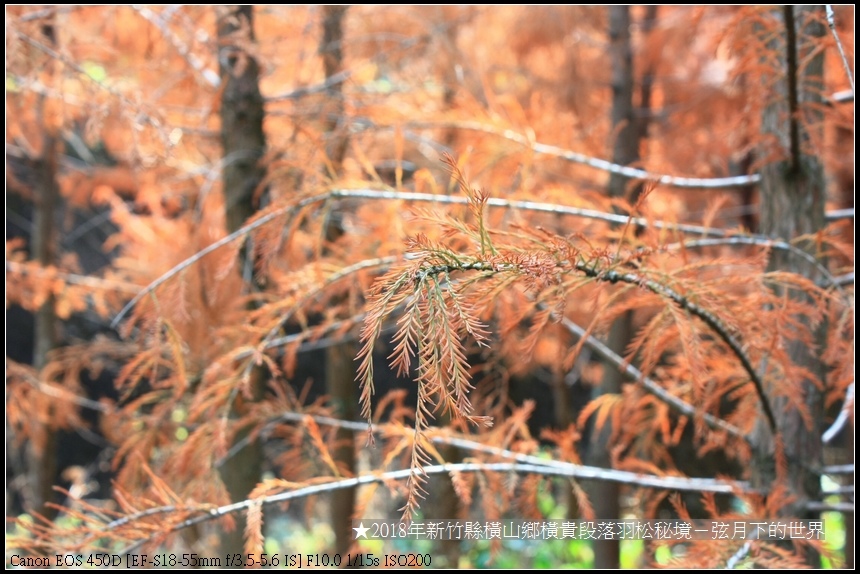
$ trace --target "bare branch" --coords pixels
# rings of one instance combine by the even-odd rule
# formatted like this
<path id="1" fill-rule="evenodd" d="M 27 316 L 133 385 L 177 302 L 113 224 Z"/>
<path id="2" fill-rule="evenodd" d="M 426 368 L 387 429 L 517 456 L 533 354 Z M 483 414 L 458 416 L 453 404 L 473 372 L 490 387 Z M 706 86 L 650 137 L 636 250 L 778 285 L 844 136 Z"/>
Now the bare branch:
<path id="1" fill-rule="evenodd" d="M 854 381 L 849 386 L 843 406 L 838 416 L 831 426 L 822 434 L 822 442 L 826 444 L 831 442 L 847 424 L 854 406 L 854 394 L 855 390 Z"/>
<path id="2" fill-rule="evenodd" d="M 850 90 L 845 90 L 837 92 L 831 95 L 827 100 L 831 103 L 846 103 L 854 101 L 854 93 L 853 88 Z"/>
<path id="3" fill-rule="evenodd" d="M 589 166 L 600 170 L 634 179 L 648 180 L 672 187 L 713 189 L 730 188 L 754 185 L 760 181 L 760 175 L 756 174 L 721 178 L 689 178 L 658 174 L 635 168 L 624 166 L 552 145 L 535 142 L 513 130 L 507 129 L 501 130 L 476 122 L 411 122 L 405 125 L 412 127 L 448 127 L 482 132 L 498 136 L 520 144 L 538 153 Z"/>
<path id="4" fill-rule="evenodd" d="M 855 89 L 853 75 L 842 44 L 837 32 L 835 22 L 835 17 L 832 5 L 826 5 L 826 16 L 829 27 L 834 37 L 838 51 L 840 55 L 851 89 L 851 97 L 853 100 L 853 93 Z"/>
<path id="5" fill-rule="evenodd" d="M 568 463 L 566 468 L 537 464 L 498 462 L 494 463 L 468 463 L 444 464 L 425 466 L 420 472 L 428 475 L 432 474 L 474 472 L 512 472 L 586 479 L 608 480 L 639 487 L 698 492 L 709 492 L 731 494 L 743 489 L 744 483 L 707 479 L 679 477 L 665 477 L 576 465 Z M 358 476 L 305 487 L 273 495 L 208 509 L 201 509 L 201 514 L 183 521 L 169 528 L 169 532 L 174 533 L 197 524 L 247 509 L 254 505 L 268 505 L 309 496 L 314 496 L 346 488 L 354 488 L 362 485 L 408 479 L 416 473 L 412 468 Z M 121 518 L 106 525 L 102 534 L 146 517 L 189 509 L 171 505 L 146 510 Z M 153 538 L 147 537 L 122 550 L 119 554 L 132 553 Z M 157 536 L 163 536 L 165 532 L 161 530 Z"/>
<path id="6" fill-rule="evenodd" d="M 21 16 L 19 20 L 23 22 L 35 20 L 49 17 L 55 14 L 61 14 L 70 12 L 81 7 L 82 6 L 56 6 L 30 12 Z"/>
<path id="7" fill-rule="evenodd" d="M 289 92 L 264 98 L 267 103 L 271 103 L 288 100 L 298 99 L 316 93 L 324 92 L 333 87 L 344 82 L 352 76 L 353 72 L 350 70 L 344 70 L 330 76 L 323 82 L 312 86 L 297 88 Z"/>
<path id="8" fill-rule="evenodd" d="M 209 254 L 224 246 L 229 244 L 282 215 L 289 212 L 293 212 L 308 203 L 301 202 L 297 204 L 291 204 L 270 213 L 238 229 L 234 232 L 206 247 L 172 268 L 141 290 L 117 315 L 110 325 L 115 329 L 122 319 L 141 299 L 180 272 Z"/>
<path id="9" fill-rule="evenodd" d="M 852 463 L 850 464 L 836 465 L 832 465 L 826 466 L 821 469 L 821 474 L 831 474 L 835 475 L 842 474 L 854 474 L 854 464 Z"/>
<path id="10" fill-rule="evenodd" d="M 103 413 L 111 413 L 116 412 L 114 408 L 108 404 L 92 400 L 74 393 L 58 385 L 50 385 L 43 382 L 28 369 L 18 367 L 14 362 L 7 358 L 7 385 L 9 379 L 12 375 L 19 376 L 25 379 L 27 383 L 31 385 L 41 392 L 63 401 L 67 401 L 80 407 Z"/>
<path id="11" fill-rule="evenodd" d="M 807 503 L 806 504 L 806 508 L 811 511 L 816 512 L 822 512 L 833 511 L 847 513 L 854 513 L 855 509 L 853 502 L 842 502 L 832 503 L 812 501 Z"/>
<path id="12" fill-rule="evenodd" d="M 854 219 L 854 207 L 851 208 L 846 208 L 829 211 L 825 213 L 826 220 L 830 221 L 834 221 L 842 219 Z"/>
<path id="13" fill-rule="evenodd" d="M 726 569 L 734 569 L 742 559 L 746 557 L 752 547 L 752 542 L 747 540 L 737 552 L 730 557 L 726 564 Z"/>

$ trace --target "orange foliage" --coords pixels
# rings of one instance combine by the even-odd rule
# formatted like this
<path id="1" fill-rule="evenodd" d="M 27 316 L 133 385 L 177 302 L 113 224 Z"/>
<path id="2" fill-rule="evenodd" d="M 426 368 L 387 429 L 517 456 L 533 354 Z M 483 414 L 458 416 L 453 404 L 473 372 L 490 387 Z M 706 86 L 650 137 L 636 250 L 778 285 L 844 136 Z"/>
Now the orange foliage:
<path id="1" fill-rule="evenodd" d="M 113 231 L 98 251 L 112 253 L 109 266 L 85 275 L 71 243 L 47 266 L 30 257 L 24 239 L 6 239 L 7 303 L 35 312 L 48 303 L 63 326 L 84 314 L 104 328 L 117 317 L 119 337 L 87 340 L 53 351 L 42 370 L 7 359 L 7 421 L 16 445 L 31 442 L 39 453 L 53 430 L 87 428 L 80 409 L 98 410 L 103 438 L 113 447 L 111 500 L 66 500 L 60 511 L 86 520 L 86 527 L 38 526 L 6 544 L 34 551 L 89 552 L 197 544 L 172 534 L 212 518 L 229 530 L 232 511 L 246 513 L 246 552 L 263 552 L 269 519 L 263 506 L 299 490 L 312 498 L 355 472 L 336 459 L 335 431 L 335 409 L 307 381 L 306 350 L 361 337 L 356 365 L 362 414 L 380 444 L 367 457 L 374 472 L 412 469 L 405 486 L 386 474 L 379 479 L 398 502 L 362 490 L 357 512 L 417 512 L 430 487 L 425 469 L 444 462 L 442 445 L 474 440 L 469 460 L 485 464 L 538 453 L 528 425 L 533 405 L 513 408 L 505 392 L 512 378 L 550 372 L 556 385 L 597 385 L 605 369 L 621 368 L 631 382 L 618 394 L 603 395 L 541 434 L 555 461 L 580 467 L 579 440 L 590 418 L 611 431 L 613 469 L 680 478 L 690 470 L 675 454 L 688 442 L 693 458 L 719 453 L 743 469 L 755 463 L 750 437 L 772 408 L 799 411 L 810 429 L 833 423 L 805 403 L 800 382 L 814 379 L 831 409 L 839 409 L 853 381 L 853 290 L 834 279 L 853 270 L 853 236 L 836 222 L 813 238 L 767 238 L 753 234 L 742 217 L 757 208 L 736 186 L 715 190 L 669 185 L 659 174 L 706 179 L 749 175 L 786 155 L 761 134 L 761 117 L 775 90 L 764 82 L 775 58 L 764 39 L 783 30 L 764 8 L 664 7 L 652 32 L 632 32 L 638 82 L 648 69 L 653 85 L 640 165 L 651 188 L 634 207 L 605 196 L 607 165 L 619 127 L 610 124 L 611 75 L 605 7 L 350 7 L 345 19 L 343 78 L 325 78 L 320 53 L 320 6 L 255 8 L 255 41 L 242 49 L 261 64 L 260 86 L 265 102 L 266 180 L 255 191 L 262 208 L 232 240 L 226 238 L 221 171 L 234 158 L 222 157 L 218 115 L 223 93 L 215 14 L 210 6 L 35 8 L 7 6 L 7 158 L 37 158 L 49 132 L 66 141 L 56 179 L 68 209 L 100 209 Z M 487 518 L 537 517 L 537 494 L 547 479 L 535 475 L 510 484 L 507 473 L 457 471 L 450 474 L 463 508 Z M 230 499 L 217 471 L 244 441 L 262 440 L 271 473 L 244 506 L 223 510 Z M 854 131 L 850 104 L 832 103 L 806 149 L 853 187 L 853 159 L 844 142 Z M 332 80 L 346 98 L 338 125 L 348 137 L 347 154 L 337 174 L 326 152 Z M 111 365 L 118 399 L 88 404 L 78 375 Z M 627 311 L 634 313 L 631 343 L 610 359 L 594 346 Z M 688 548 L 685 567 L 725 565 L 739 545 L 717 543 Z M 738 485 L 737 498 L 754 506 L 759 518 L 779 515 L 792 497 L 784 483 L 765 501 Z M 418 408 L 394 391 L 380 398 L 380 351 L 396 375 L 413 379 Z M 800 553 L 757 542 L 748 555 L 760 566 L 795 567 Z M 777 250 L 814 263 L 815 278 L 767 268 Z M 818 43 L 827 52 L 825 95 L 847 88 L 829 36 Z M 828 371 L 825 380 L 793 360 L 792 343 L 815 348 Z M 38 202 L 32 179 L 7 167 L 9 191 Z M 643 503 L 627 510 L 643 516 L 666 497 L 629 485 Z M 262 364 L 270 375 L 264 400 L 252 397 L 251 371 Z M 586 492 L 575 482 L 564 484 L 585 517 L 593 513 Z M 734 517 L 705 493 L 703 507 L 714 517 Z M 828 188 L 829 207 L 845 207 L 843 189 Z M 840 37 L 853 54 L 853 30 L 839 28 Z M 111 162 L 85 157 L 101 145 Z M 355 451 L 364 454 L 365 433 L 356 431 Z M 836 17 L 850 21 L 854 10 L 843 6 Z M 820 328 L 828 346 L 816 348 Z M 242 248 L 253 256 L 243 269 Z"/>

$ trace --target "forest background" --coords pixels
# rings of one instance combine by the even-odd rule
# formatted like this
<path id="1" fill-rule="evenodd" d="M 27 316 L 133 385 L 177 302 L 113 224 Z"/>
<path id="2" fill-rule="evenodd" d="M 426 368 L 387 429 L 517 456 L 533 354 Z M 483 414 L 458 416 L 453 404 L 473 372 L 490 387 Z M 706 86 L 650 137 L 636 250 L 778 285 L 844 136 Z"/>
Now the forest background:
<path id="1" fill-rule="evenodd" d="M 435 566 L 510 565 L 853 566 L 854 323 L 853 318 L 853 7 L 406 7 L 6 6 L 7 557 L 172 552 L 203 557 L 321 552 L 429 552 Z M 668 544 L 568 541 L 524 545 L 443 543 L 397 547 L 354 542 L 351 518 L 401 518 L 430 518 L 826 518 L 828 539 L 820 545 L 726 540 Z"/>

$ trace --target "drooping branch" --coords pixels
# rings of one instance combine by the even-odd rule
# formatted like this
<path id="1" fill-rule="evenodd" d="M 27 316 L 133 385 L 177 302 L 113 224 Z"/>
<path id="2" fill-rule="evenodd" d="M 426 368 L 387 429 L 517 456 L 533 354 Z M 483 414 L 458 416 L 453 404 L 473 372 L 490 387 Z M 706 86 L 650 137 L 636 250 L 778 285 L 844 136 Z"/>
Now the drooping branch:
<path id="1" fill-rule="evenodd" d="M 620 273 L 613 269 L 601 269 L 585 263 L 576 263 L 571 266 L 586 276 L 602 282 L 616 283 L 620 282 L 644 287 L 659 296 L 667 298 L 680 308 L 700 318 L 725 342 L 740 361 L 742 366 L 749 376 L 758 396 L 769 425 L 773 433 L 777 431 L 776 419 L 765 391 L 763 382 L 740 343 L 720 320 L 711 313 L 691 301 L 684 295 L 662 284 L 633 273 Z M 427 277 L 459 270 L 474 270 L 494 272 L 508 272 L 517 270 L 517 265 L 513 263 L 503 264 L 478 261 L 460 263 L 446 263 L 423 268 L 415 276 L 422 279 Z M 559 265 L 570 265 L 570 262 L 563 262 Z"/>
<path id="2" fill-rule="evenodd" d="M 430 440 L 435 443 L 452 445 L 470 451 L 511 459 L 516 462 L 482 462 L 458 464 L 441 464 L 423 467 L 423 472 L 429 474 L 460 472 L 514 472 L 582 479 L 607 480 L 636 487 L 681 491 L 722 493 L 727 494 L 751 492 L 748 482 L 715 479 L 662 476 L 591 467 L 562 461 L 550 460 L 487 445 L 471 440 L 435 434 Z M 411 468 L 350 478 L 337 479 L 321 484 L 311 485 L 268 496 L 217 507 L 195 507 L 168 505 L 150 508 L 121 517 L 105 525 L 93 538 L 107 535 L 135 522 L 155 516 L 179 512 L 198 514 L 160 531 L 157 536 L 178 532 L 188 527 L 248 509 L 253 505 L 267 505 L 362 485 L 408 479 L 414 472 Z M 312 419 L 315 423 L 360 432 L 367 432 L 369 424 L 323 416 L 298 413 L 282 413 L 269 424 L 287 421 L 299 423 Z M 827 503 L 812 501 L 805 504 L 811 509 L 853 511 L 852 503 Z M 403 434 L 403 427 L 391 423 L 376 426 L 377 431 Z M 121 553 L 131 553 L 153 540 L 156 534 L 138 541 L 124 549 Z M 836 472 L 844 469 L 828 468 L 824 470 Z M 848 470 L 853 472 L 852 464 Z"/>
<path id="3" fill-rule="evenodd" d="M 777 429 L 776 419 L 765 391 L 763 382 L 740 343 L 728 330 L 720 320 L 707 310 L 703 309 L 683 295 L 670 288 L 655 281 L 646 279 L 633 273 L 620 273 L 614 270 L 601 271 L 582 263 L 576 263 L 575 268 L 588 276 L 598 280 L 613 283 L 622 282 L 634 285 L 641 285 L 658 295 L 666 297 L 672 301 L 680 308 L 689 312 L 698 317 L 703 321 L 725 342 L 740 361 L 754 386 L 771 431 L 776 433 Z"/>

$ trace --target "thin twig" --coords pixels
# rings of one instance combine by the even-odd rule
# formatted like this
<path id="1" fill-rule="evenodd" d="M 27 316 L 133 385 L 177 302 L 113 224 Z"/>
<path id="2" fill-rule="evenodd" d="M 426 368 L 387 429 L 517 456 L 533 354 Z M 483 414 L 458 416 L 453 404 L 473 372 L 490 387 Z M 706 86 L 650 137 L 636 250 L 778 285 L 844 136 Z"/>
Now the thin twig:
<path id="1" fill-rule="evenodd" d="M 305 340 L 310 339 L 323 333 L 327 333 L 336 332 L 348 324 L 358 324 L 363 321 L 366 315 L 365 313 L 359 313 L 350 318 L 335 322 L 325 326 L 320 334 L 311 330 L 307 330 L 297 333 L 276 338 L 269 341 L 265 345 L 264 350 L 269 350 L 278 347 L 287 346 L 295 343 L 303 343 L 300 348 L 299 352 L 307 351 L 316 349 L 321 347 L 315 345 L 317 341 L 310 343 L 304 343 Z M 256 352 L 253 350 L 246 350 L 235 356 L 236 360 L 241 360 L 251 356 Z M 338 344 L 344 340 L 339 338 L 337 342 L 332 342 L 331 345 Z"/>
<path id="2" fill-rule="evenodd" d="M 838 51 L 842 60 L 851 89 L 851 96 L 853 100 L 853 94 L 855 89 L 853 75 L 842 44 L 837 32 L 835 22 L 835 15 L 832 5 L 826 5 L 826 16 L 829 27 L 834 37 Z"/>
<path id="3" fill-rule="evenodd" d="M 353 73 L 351 70 L 343 70 L 327 78 L 324 82 L 311 86 L 297 88 L 289 92 L 267 97 L 265 99 L 266 103 L 271 103 L 288 100 L 297 99 L 313 94 L 323 92 L 349 79 Z"/>
<path id="4" fill-rule="evenodd" d="M 855 280 L 854 272 L 850 272 L 839 276 L 835 278 L 837 286 L 843 287 L 854 284 Z"/>
<path id="5" fill-rule="evenodd" d="M 229 244 L 282 215 L 289 212 L 294 211 L 305 205 L 303 201 L 298 204 L 291 204 L 273 211 L 262 217 L 238 229 L 234 232 L 201 250 L 169 270 L 145 287 L 130 301 L 123 308 L 116 316 L 111 323 L 111 328 L 116 328 L 122 319 L 141 299 L 180 272 L 209 254 L 224 246 Z"/>
<path id="6" fill-rule="evenodd" d="M 823 512 L 832 511 L 846 513 L 854 513 L 855 509 L 855 506 L 853 502 L 839 502 L 833 503 L 813 501 L 805 503 L 806 509 L 813 512 Z"/>
<path id="7" fill-rule="evenodd" d="M 27 383 L 34 387 L 39 391 L 45 394 L 61 400 L 70 402 L 84 408 L 108 414 L 113 413 L 115 410 L 112 406 L 80 396 L 62 387 L 44 383 L 39 377 L 32 374 L 28 369 L 20 368 L 14 369 L 7 358 L 7 386 L 12 377 L 16 375 L 25 379 Z"/>
<path id="8" fill-rule="evenodd" d="M 73 11 L 82 7 L 83 6 L 56 6 L 30 12 L 21 16 L 19 20 L 23 22 L 35 20 L 49 17 L 55 14 L 61 14 Z"/>
<path id="9" fill-rule="evenodd" d="M 845 208 L 828 211 L 825 214 L 825 219 L 828 221 L 834 221 L 842 219 L 854 219 L 854 207 L 851 208 Z"/>
<path id="10" fill-rule="evenodd" d="M 827 103 L 831 104 L 838 103 L 846 103 L 854 101 L 854 90 L 852 89 L 839 91 L 833 94 L 828 98 Z"/>

